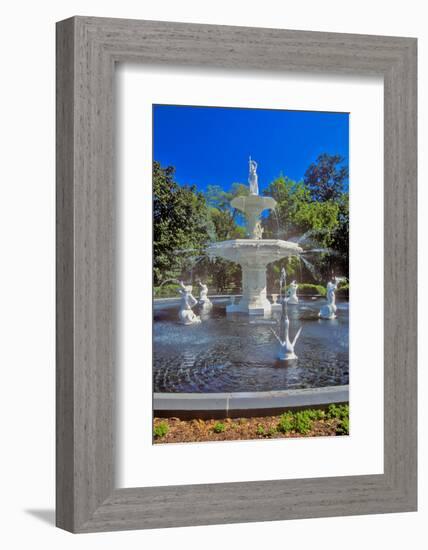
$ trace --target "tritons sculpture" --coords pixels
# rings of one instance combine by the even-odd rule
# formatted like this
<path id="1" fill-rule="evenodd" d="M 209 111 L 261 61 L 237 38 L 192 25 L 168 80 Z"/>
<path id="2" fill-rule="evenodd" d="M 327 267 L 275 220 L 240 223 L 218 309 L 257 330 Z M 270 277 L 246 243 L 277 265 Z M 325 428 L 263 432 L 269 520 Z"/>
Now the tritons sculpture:
<path id="1" fill-rule="evenodd" d="M 181 296 L 179 315 L 179 319 L 183 324 L 188 325 L 196 324 L 201 322 L 200 317 L 195 314 L 192 309 L 198 302 L 194 297 L 192 293 L 193 287 L 190 285 L 186 285 L 180 280 L 180 287 L 179 292 Z"/>

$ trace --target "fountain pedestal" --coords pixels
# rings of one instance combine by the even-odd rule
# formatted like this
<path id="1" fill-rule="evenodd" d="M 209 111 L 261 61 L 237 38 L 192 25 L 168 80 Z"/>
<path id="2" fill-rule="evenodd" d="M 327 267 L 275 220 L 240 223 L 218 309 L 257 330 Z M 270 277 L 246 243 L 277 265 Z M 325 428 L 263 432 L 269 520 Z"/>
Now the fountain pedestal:
<path id="1" fill-rule="evenodd" d="M 242 291 L 243 295 L 239 303 L 234 305 L 233 309 L 228 307 L 226 309 L 227 312 L 237 312 L 251 314 L 263 314 L 271 312 L 271 304 L 266 295 L 266 266 L 251 266 L 243 264 L 242 266 Z"/>

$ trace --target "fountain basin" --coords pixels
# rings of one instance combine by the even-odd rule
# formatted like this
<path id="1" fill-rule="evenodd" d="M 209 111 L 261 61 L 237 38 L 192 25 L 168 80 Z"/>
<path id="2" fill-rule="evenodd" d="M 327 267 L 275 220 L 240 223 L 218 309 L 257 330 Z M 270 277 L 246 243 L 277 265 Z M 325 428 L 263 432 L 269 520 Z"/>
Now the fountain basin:
<path id="1" fill-rule="evenodd" d="M 235 239 L 233 240 L 223 241 L 212 244 L 208 247 L 207 252 L 210 257 L 217 256 L 240 264 L 257 265 L 265 266 L 270 263 L 288 256 L 299 255 L 303 250 L 296 243 L 277 239 Z"/>
<path id="2" fill-rule="evenodd" d="M 303 330 L 296 346 L 297 361 L 287 363 L 277 359 L 277 342 L 271 330 L 277 330 L 280 320 L 278 313 L 273 313 L 265 318 L 226 314 L 225 309 L 230 297 L 216 298 L 210 297 L 214 306 L 200 324 L 185 326 L 177 321 L 178 300 L 154 302 L 153 343 L 153 389 L 155 393 L 181 394 L 186 393 L 202 394 L 224 392 L 273 392 L 347 385 L 349 381 L 349 358 L 348 354 L 349 324 L 349 309 L 347 301 L 338 301 L 338 317 L 333 321 L 325 321 L 318 318 L 318 312 L 325 299 L 309 300 L 302 298 L 299 304 L 288 310 L 292 335 L 302 325 Z"/>
<path id="3" fill-rule="evenodd" d="M 295 243 L 276 239 L 235 239 L 212 244 L 207 248 L 207 253 L 211 258 L 218 257 L 240 264 L 242 269 L 242 297 L 240 302 L 229 307 L 227 311 L 231 313 L 260 314 L 271 313 L 272 305 L 266 296 L 267 291 L 266 284 L 266 267 L 270 263 L 289 256 L 299 255 L 303 250 Z"/>

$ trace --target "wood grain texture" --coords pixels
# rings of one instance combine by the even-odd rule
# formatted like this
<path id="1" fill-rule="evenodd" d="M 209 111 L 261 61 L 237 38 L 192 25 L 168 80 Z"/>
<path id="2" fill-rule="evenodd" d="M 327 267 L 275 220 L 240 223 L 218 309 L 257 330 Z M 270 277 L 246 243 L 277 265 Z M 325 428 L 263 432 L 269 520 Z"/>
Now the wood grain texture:
<path id="1" fill-rule="evenodd" d="M 288 519 L 295 518 L 409 511 L 416 510 L 417 489 L 416 414 L 416 177 L 416 39 L 405 38 L 127 20 L 76 17 L 57 24 L 57 525 L 72 532 L 84 532 Z M 115 382 L 115 214 L 113 104 L 115 61 L 251 71 L 335 72 L 341 74 L 376 74 L 384 77 L 385 101 L 385 237 L 385 310 L 384 475 L 146 488 L 114 489 L 115 430 L 114 411 Z"/>

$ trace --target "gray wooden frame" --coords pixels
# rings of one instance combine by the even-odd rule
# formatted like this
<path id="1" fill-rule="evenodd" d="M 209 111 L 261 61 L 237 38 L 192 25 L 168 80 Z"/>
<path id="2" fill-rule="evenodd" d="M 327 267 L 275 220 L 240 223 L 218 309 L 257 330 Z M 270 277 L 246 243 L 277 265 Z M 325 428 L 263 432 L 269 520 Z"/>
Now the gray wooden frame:
<path id="1" fill-rule="evenodd" d="M 416 144 L 416 39 L 406 38 L 97 18 L 75 17 L 57 23 L 57 526 L 73 532 L 83 532 L 258 521 L 376 513 L 414 511 L 417 505 L 416 366 L 416 169 L 417 159 Z M 213 67 L 257 71 L 333 72 L 342 74 L 381 75 L 384 79 L 385 285 L 384 474 L 378 475 L 183 486 L 117 489 L 114 485 L 115 427 L 114 411 L 115 317 L 115 217 L 113 101 L 115 62 Z"/>

